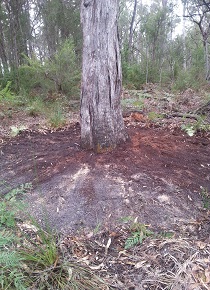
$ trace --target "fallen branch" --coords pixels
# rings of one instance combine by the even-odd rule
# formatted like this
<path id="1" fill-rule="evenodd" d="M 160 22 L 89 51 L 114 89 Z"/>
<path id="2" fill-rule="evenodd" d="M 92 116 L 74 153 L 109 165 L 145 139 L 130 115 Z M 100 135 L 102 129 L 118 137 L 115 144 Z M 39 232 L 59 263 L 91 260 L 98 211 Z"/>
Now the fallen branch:
<path id="1" fill-rule="evenodd" d="M 188 118 L 198 120 L 196 121 L 200 120 L 201 116 L 197 114 L 186 113 L 182 113 L 176 112 L 177 113 L 173 113 L 169 115 L 167 114 L 164 116 L 167 118 L 179 117 L 182 118 Z"/>

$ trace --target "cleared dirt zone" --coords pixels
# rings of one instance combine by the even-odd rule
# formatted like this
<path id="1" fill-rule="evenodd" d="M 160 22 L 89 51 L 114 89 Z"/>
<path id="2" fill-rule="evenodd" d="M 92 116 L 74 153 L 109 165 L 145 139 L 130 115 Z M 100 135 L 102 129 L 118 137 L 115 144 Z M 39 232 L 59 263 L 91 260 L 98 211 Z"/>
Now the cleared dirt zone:
<path id="1" fill-rule="evenodd" d="M 43 134 L 26 131 L 1 146 L 1 156 L 0 175 L 2 180 L 13 187 L 26 182 L 33 182 L 34 188 L 27 198 L 30 205 L 30 211 L 40 219 L 47 218 L 52 226 L 62 232 L 67 233 L 84 226 L 94 228 L 100 223 L 113 225 L 119 219 L 127 216 L 138 217 L 139 222 L 149 224 L 156 230 L 161 229 L 174 230 L 187 222 L 198 219 L 203 213 L 203 202 L 201 194 L 201 187 L 210 192 L 210 140 L 208 135 L 189 137 L 178 129 L 172 132 L 158 128 L 143 128 L 138 124 L 127 127 L 131 139 L 126 143 L 118 147 L 112 152 L 99 155 L 89 151 L 80 150 L 80 128 L 78 123 L 62 131 L 50 132 Z M 5 182 L 1 187 L 1 191 L 5 191 Z"/>
<path id="2" fill-rule="evenodd" d="M 209 289 L 210 285 L 210 245 L 210 225 L 209 210 L 204 209 L 205 201 L 209 207 L 210 177 L 210 136 L 208 132 L 189 137 L 179 129 L 171 129 L 170 124 L 166 129 L 153 123 L 137 122 L 130 122 L 130 117 L 125 120 L 130 139 L 127 143 L 120 145 L 112 153 L 96 154 L 91 151 L 85 151 L 80 148 L 80 125 L 76 122 L 64 129 L 52 132 L 46 131 L 39 132 L 32 130 L 23 131 L 17 137 L 5 139 L 0 146 L 0 193 L 5 192 L 27 182 L 33 182 L 33 190 L 27 194 L 28 210 L 42 223 L 47 223 L 63 235 L 59 246 L 64 254 L 65 259 L 75 259 L 83 264 L 88 264 L 109 286 L 99 286 L 100 289 L 140 290 L 145 289 L 151 290 L 168 289 L 178 290 L 183 289 L 188 290 Z M 124 250 L 125 240 L 132 235 L 130 224 L 126 225 L 121 221 L 129 217 L 131 222 L 137 219 L 139 223 L 149 225 L 149 229 L 160 235 L 149 238 L 142 244 L 137 246 L 128 251 Z M 173 237 L 169 239 L 160 233 L 173 232 Z"/>

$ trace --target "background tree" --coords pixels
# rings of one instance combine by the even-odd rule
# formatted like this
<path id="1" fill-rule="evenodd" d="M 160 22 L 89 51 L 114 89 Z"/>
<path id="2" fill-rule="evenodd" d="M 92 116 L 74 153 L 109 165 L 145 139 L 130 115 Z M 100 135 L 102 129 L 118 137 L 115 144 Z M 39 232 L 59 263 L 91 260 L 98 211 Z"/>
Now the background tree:
<path id="1" fill-rule="evenodd" d="M 127 137 L 124 126 L 120 104 L 122 83 L 120 53 L 119 48 L 117 28 L 118 14 L 119 5 L 117 0 L 83 0 L 81 7 L 81 16 L 83 27 L 83 61 L 82 78 L 81 101 L 81 141 L 84 148 L 92 149 L 101 152 L 113 149 L 118 144 L 125 141 Z"/>
<path id="2" fill-rule="evenodd" d="M 197 25 L 200 31 L 202 38 L 204 50 L 205 62 L 205 72 L 206 70 L 205 76 L 206 80 L 210 80 L 210 73 L 209 52 L 209 48 L 210 24 L 210 4 L 208 1 L 202 0 L 198 0 L 194 1 L 190 0 L 183 0 L 184 4 L 186 8 L 186 13 L 185 17 L 189 18 L 193 23 Z"/>
<path id="3" fill-rule="evenodd" d="M 0 86 L 5 87 L 10 80 L 13 91 L 29 94 L 31 90 L 44 98 L 49 92 L 66 94 L 70 97 L 79 96 L 80 79 L 79 74 L 82 63 L 82 31 L 80 23 L 80 8 L 81 0 L 1 0 L 0 6 Z M 135 89 L 140 89 L 144 83 L 158 83 L 162 85 L 168 85 L 176 89 L 184 89 L 189 86 L 195 88 L 205 83 L 205 79 L 209 79 L 209 2 L 202 0 L 183 0 L 186 24 L 182 32 L 175 29 L 179 19 L 176 6 L 178 2 L 174 0 L 154 0 L 147 4 L 142 0 L 120 0 L 119 32 L 120 44 L 120 49 L 122 57 L 123 84 L 126 88 Z M 189 27 L 189 20 L 194 24 Z M 60 69 L 62 65 L 66 70 Z"/>

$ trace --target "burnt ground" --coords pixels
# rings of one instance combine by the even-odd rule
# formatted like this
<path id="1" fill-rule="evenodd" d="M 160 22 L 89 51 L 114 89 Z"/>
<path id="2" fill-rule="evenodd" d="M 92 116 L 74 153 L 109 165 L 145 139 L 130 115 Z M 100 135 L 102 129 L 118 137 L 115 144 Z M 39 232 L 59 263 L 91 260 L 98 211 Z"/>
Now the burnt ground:
<path id="1" fill-rule="evenodd" d="M 130 138 L 128 142 L 118 147 L 111 153 L 97 154 L 90 151 L 85 151 L 80 148 L 80 127 L 77 123 L 63 130 L 44 133 L 24 131 L 18 136 L 3 144 L 0 149 L 1 153 L 0 174 L 2 182 L 0 192 L 6 192 L 8 185 L 12 188 L 27 182 L 32 182 L 34 188 L 27 196 L 27 200 L 30 205 L 30 212 L 41 220 L 47 219 L 51 226 L 64 233 L 69 233 L 78 228 L 85 227 L 96 228 L 99 224 L 114 225 L 121 218 L 129 216 L 134 218 L 138 217 L 138 221 L 145 224 L 150 224 L 153 229 L 161 230 L 165 229 L 175 230 L 190 221 L 198 220 L 203 214 L 203 204 L 202 187 L 206 192 L 210 192 L 210 135 L 198 135 L 190 137 L 178 129 L 172 131 L 158 127 L 141 127 L 141 123 L 133 124 L 128 123 L 128 131 Z"/>

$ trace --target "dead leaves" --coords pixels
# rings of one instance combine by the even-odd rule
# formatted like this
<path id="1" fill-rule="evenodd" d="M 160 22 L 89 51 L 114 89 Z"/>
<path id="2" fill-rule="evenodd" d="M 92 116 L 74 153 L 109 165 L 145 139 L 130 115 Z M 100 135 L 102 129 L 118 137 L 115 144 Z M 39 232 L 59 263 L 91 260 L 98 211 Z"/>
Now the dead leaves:
<path id="1" fill-rule="evenodd" d="M 125 241 L 130 233 L 123 228 L 110 232 L 107 230 L 96 235 L 82 236 L 79 238 L 71 238 L 69 244 L 70 253 L 74 255 L 80 263 L 87 265 L 92 270 L 106 281 L 109 285 L 118 289 L 129 289 L 130 286 L 134 289 L 149 289 L 153 290 L 167 289 L 178 290 L 182 289 L 191 290 L 201 290 L 210 289 L 210 246 L 207 242 L 190 240 L 190 238 L 170 237 L 172 238 L 156 238 L 146 239 L 143 244 L 129 250 L 123 249 Z"/>

